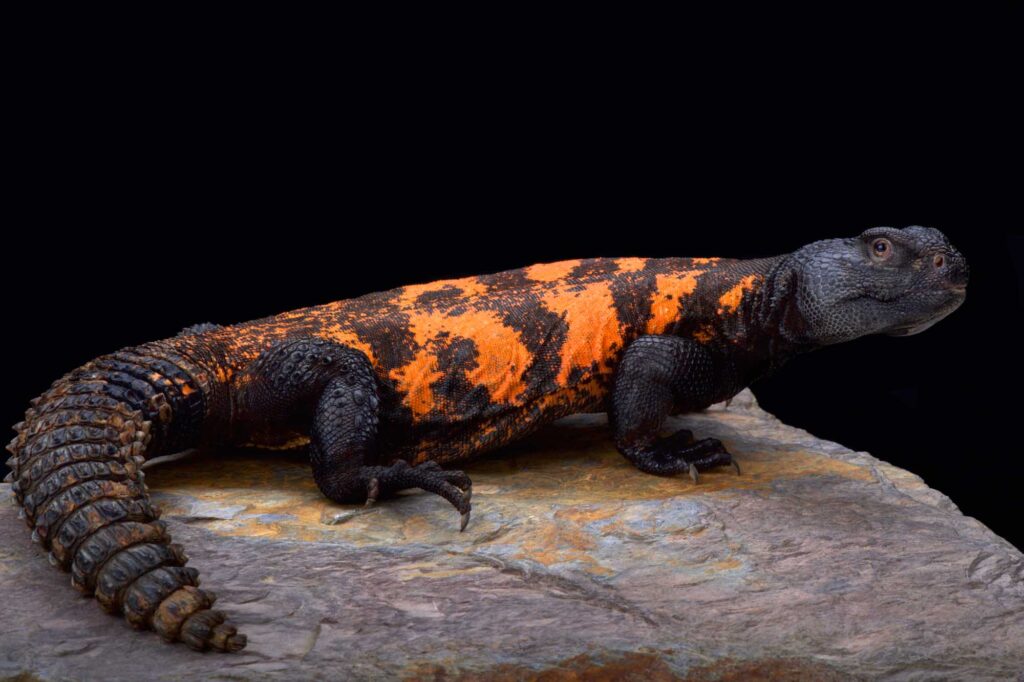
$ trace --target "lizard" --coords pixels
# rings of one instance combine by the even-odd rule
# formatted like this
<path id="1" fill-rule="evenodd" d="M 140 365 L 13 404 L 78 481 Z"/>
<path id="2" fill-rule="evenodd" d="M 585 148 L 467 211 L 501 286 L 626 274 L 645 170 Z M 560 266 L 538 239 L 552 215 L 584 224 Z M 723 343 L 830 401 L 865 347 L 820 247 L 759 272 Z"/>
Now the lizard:
<path id="1" fill-rule="evenodd" d="M 702 471 L 738 464 L 720 441 L 683 431 L 661 436 L 667 417 L 723 402 L 798 354 L 871 334 L 910 335 L 925 330 L 964 302 L 969 270 L 964 256 L 936 228 L 872 228 L 855 237 L 819 240 L 786 255 L 763 258 L 593 258 L 544 263 L 493 274 L 402 287 L 229 326 L 199 324 L 169 338 L 102 355 L 59 379 L 30 405 L 8 448 L 12 499 L 53 565 L 70 572 L 72 585 L 133 625 L 199 650 L 238 651 L 248 640 L 213 606 L 215 595 L 204 588 L 149 497 L 141 465 L 153 457 L 197 446 L 308 447 L 313 479 L 326 498 L 341 504 L 370 504 L 414 487 L 441 496 L 457 510 L 464 530 L 471 512 L 472 480 L 451 466 L 502 446 L 571 413 L 607 411 L 613 444 L 636 468 L 656 476 L 689 475 L 696 484 Z"/>

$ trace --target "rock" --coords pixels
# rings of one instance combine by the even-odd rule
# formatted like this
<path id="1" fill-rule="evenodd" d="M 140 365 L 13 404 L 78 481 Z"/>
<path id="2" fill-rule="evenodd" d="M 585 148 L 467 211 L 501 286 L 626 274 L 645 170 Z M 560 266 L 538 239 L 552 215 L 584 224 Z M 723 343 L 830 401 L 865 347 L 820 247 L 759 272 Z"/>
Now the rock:
<path id="1" fill-rule="evenodd" d="M 4 595 L 0 631 L 0 675 L 47 679 L 310 678 L 348 679 L 403 678 L 442 680 L 606 679 L 1017 679 L 1024 668 L 1024 556 L 909 472 L 785 425 L 759 409 L 749 391 L 732 402 L 674 423 L 723 440 L 744 468 L 742 477 L 728 470 L 704 474 L 698 487 L 685 476 L 662 478 L 641 474 L 615 452 L 606 435 L 604 415 L 583 415 L 564 420 L 521 443 L 466 467 L 474 481 L 473 518 L 465 533 L 457 532 L 458 514 L 438 497 L 416 492 L 367 508 L 332 504 L 319 494 L 301 457 L 259 453 L 199 454 L 153 466 L 146 477 L 177 541 L 183 543 L 221 605 L 249 636 L 250 646 L 238 655 L 196 654 L 103 614 L 93 600 L 79 598 L 32 543 L 13 506 L 0 507 L 0 589 Z"/>

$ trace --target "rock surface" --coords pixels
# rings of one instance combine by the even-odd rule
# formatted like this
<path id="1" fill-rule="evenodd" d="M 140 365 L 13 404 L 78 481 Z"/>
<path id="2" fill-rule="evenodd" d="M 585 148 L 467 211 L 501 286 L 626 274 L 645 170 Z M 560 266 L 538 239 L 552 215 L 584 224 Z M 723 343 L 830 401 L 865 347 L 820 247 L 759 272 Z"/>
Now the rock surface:
<path id="1" fill-rule="evenodd" d="M 703 436 L 721 437 L 742 465 L 743 474 L 707 473 L 696 487 L 686 477 L 662 478 L 641 474 L 613 450 L 601 414 L 572 417 L 511 448 L 466 467 L 474 482 L 474 517 L 465 533 L 457 533 L 457 515 L 444 501 L 423 493 L 406 494 L 371 509 L 333 505 L 318 493 L 302 458 L 265 453 L 201 454 L 152 466 L 147 479 L 177 541 L 184 543 L 208 586 L 251 641 L 238 655 L 195 654 L 182 645 L 165 645 L 153 633 L 138 633 L 75 593 L 29 538 L 12 505 L 0 507 L 0 675 L 26 679 L 246 679 L 273 676 L 314 679 L 643 679 L 1024 679 L 1024 556 L 911 473 L 777 422 L 744 391 L 728 409 L 721 406 L 676 421 Z"/>

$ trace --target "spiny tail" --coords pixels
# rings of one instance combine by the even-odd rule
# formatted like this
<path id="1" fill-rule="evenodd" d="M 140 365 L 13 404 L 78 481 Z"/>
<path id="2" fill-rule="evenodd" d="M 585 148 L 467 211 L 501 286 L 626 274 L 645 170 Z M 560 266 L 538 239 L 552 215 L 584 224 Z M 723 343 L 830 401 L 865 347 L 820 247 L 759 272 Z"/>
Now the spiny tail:
<path id="1" fill-rule="evenodd" d="M 156 630 L 166 641 L 182 641 L 196 650 L 238 651 L 247 643 L 218 611 L 210 610 L 216 596 L 199 587 L 198 571 L 185 565 L 188 559 L 180 545 L 173 544 L 157 508 L 150 501 L 141 466 L 147 456 L 193 445 L 202 417 L 201 392 L 192 374 L 184 370 L 190 361 L 158 343 L 101 357 L 60 379 L 30 405 L 24 421 L 15 426 L 16 436 L 7 447 L 13 456 L 7 462 L 16 500 L 36 542 L 50 551 L 50 562 L 70 574 L 73 587 L 95 597 L 108 613 L 122 613 L 133 627 Z"/>

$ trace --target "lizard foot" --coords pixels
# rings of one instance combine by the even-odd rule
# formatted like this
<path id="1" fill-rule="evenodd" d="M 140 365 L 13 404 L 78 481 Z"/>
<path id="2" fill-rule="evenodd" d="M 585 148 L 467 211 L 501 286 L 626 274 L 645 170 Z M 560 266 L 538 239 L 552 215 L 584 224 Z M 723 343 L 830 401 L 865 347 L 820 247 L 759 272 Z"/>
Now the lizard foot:
<path id="1" fill-rule="evenodd" d="M 688 472 L 695 484 L 699 482 L 699 472 L 706 471 L 721 466 L 732 466 L 739 476 L 741 468 L 717 438 L 694 439 L 691 431 L 683 429 L 653 442 L 637 446 L 620 446 L 620 450 L 641 470 L 651 474 L 668 476 Z"/>
<path id="2" fill-rule="evenodd" d="M 699 471 L 706 471 L 719 466 L 732 466 L 738 476 L 742 473 L 739 465 L 718 439 L 708 438 L 694 443 L 678 454 L 688 463 L 688 471 L 695 484 L 699 482 Z"/>
<path id="3" fill-rule="evenodd" d="M 373 505 L 380 497 L 389 495 L 403 489 L 416 488 L 439 495 L 453 505 L 460 514 L 460 532 L 465 529 L 469 521 L 471 509 L 472 483 L 468 476 L 462 471 L 442 469 L 438 463 L 430 461 L 412 467 L 405 460 L 399 460 L 387 467 L 377 466 L 364 468 L 363 477 L 366 482 L 366 506 Z"/>

